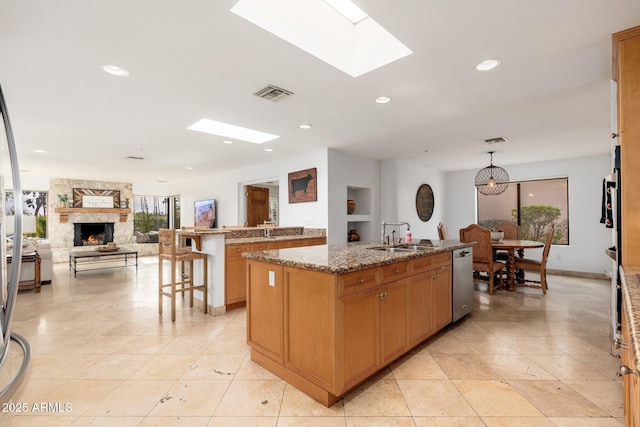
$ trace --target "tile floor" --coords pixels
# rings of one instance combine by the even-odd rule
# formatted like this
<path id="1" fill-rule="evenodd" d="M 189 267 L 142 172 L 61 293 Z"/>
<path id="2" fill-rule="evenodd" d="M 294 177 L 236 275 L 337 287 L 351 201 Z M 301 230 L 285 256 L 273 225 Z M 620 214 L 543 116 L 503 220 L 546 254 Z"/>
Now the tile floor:
<path id="1" fill-rule="evenodd" d="M 499 291 L 491 297 L 485 291 L 476 291 L 474 313 L 384 370 L 329 409 L 322 406 L 252 362 L 245 341 L 245 312 L 242 308 L 217 317 L 202 314 L 201 310 L 179 307 L 175 324 L 157 315 L 157 262 L 155 257 L 141 258 L 138 271 L 131 267 L 80 273 L 75 280 L 65 264 L 54 265 L 54 285 L 43 287 L 40 295 L 26 290 L 19 294 L 13 330 L 28 339 L 33 351 L 28 373 L 11 402 L 28 404 L 26 413 L 0 412 L 0 425 L 18 426 L 370 426 L 618 426 L 623 424 L 622 385 L 616 374 L 619 362 L 608 353 L 609 290 L 607 281 L 551 276 L 549 293 L 544 297 L 539 290 L 521 288 L 515 292 Z"/>

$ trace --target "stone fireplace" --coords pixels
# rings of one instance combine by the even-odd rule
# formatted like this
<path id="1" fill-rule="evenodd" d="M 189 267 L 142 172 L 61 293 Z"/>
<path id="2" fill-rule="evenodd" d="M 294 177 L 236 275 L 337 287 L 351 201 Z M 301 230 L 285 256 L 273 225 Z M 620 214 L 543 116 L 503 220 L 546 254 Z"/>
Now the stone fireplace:
<path id="1" fill-rule="evenodd" d="M 107 243 L 114 241 L 114 222 L 104 222 L 96 223 L 92 222 L 82 223 L 74 223 L 74 246 L 93 246 L 104 245 Z"/>

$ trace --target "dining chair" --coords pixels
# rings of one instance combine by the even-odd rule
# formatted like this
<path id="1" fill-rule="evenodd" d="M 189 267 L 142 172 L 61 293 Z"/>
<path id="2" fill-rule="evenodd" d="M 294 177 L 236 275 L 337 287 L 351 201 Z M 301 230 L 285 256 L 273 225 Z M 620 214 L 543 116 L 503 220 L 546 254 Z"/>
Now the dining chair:
<path id="1" fill-rule="evenodd" d="M 473 253 L 473 261 L 474 281 L 485 283 L 489 284 L 489 294 L 493 294 L 494 290 L 504 287 L 502 278 L 502 274 L 499 274 L 504 267 L 504 263 L 494 260 L 491 242 L 491 231 L 476 224 L 472 224 L 467 227 L 459 230 L 460 241 L 465 243 L 470 242 L 478 242 L 472 249 Z M 488 277 L 485 280 L 480 273 L 486 273 Z M 495 285 L 497 275 L 498 285 Z"/>
<path id="2" fill-rule="evenodd" d="M 446 225 L 441 222 L 440 222 L 437 227 L 439 239 L 442 240 L 449 240 L 449 234 Z"/>
<path id="3" fill-rule="evenodd" d="M 194 290 L 199 290 L 203 292 L 203 297 L 204 313 L 206 314 L 208 310 L 208 288 L 207 284 L 208 270 L 208 259 L 207 254 L 199 252 L 192 252 L 190 246 L 182 246 L 182 240 L 177 240 L 176 229 L 159 229 L 159 249 L 159 273 L 158 277 L 159 291 L 159 314 L 162 315 L 163 311 L 163 296 L 171 298 L 171 321 L 175 323 L 176 313 L 176 300 L 178 292 L 184 296 L 185 291 L 190 293 L 190 307 L 193 307 L 194 298 L 193 293 Z M 194 284 L 193 271 L 193 261 L 202 259 L 203 265 L 203 283 L 198 285 Z M 170 283 L 165 283 L 163 275 L 164 268 L 164 261 L 169 261 L 170 267 Z M 184 267 L 188 265 L 188 270 Z"/>
<path id="4" fill-rule="evenodd" d="M 503 238 L 509 240 L 520 240 L 520 227 L 512 222 L 505 222 L 494 227 L 494 231 L 502 231 L 504 234 Z M 505 250 L 499 250 L 499 249 L 495 251 L 495 258 L 501 261 L 506 261 L 508 258 L 508 252 Z M 523 257 L 524 251 L 519 249 L 518 254 L 521 257 Z"/>
<path id="5" fill-rule="evenodd" d="M 538 272 L 540 276 L 540 280 L 527 279 L 525 275 L 524 280 L 525 286 L 532 287 L 540 287 L 545 295 L 548 288 L 546 276 L 546 265 L 555 229 L 555 224 L 552 223 L 549 229 L 542 255 L 541 260 L 530 259 L 526 258 L 515 258 L 515 268 L 527 271 L 533 271 Z M 532 285 L 527 285 L 527 283 L 536 283 L 540 286 Z"/>

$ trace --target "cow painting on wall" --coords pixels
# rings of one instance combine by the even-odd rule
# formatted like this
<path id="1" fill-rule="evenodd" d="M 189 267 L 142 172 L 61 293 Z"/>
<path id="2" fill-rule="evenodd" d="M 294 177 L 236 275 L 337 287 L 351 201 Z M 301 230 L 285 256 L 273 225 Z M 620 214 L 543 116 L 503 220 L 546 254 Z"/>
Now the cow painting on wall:
<path id="1" fill-rule="evenodd" d="M 309 169 L 293 172 L 288 174 L 288 181 L 289 203 L 295 203 L 317 201 L 317 175 L 316 168 Z"/>

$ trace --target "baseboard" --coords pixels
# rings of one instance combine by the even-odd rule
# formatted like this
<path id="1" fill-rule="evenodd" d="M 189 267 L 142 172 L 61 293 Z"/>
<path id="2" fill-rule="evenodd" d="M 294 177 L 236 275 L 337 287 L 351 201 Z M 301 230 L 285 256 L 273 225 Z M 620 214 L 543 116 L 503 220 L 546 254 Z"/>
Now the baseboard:
<path id="1" fill-rule="evenodd" d="M 605 280 L 608 279 L 604 273 L 595 273 L 583 272 L 563 270 L 559 270 L 547 269 L 547 274 L 554 275 L 583 278 L 596 279 L 601 279 Z"/>

